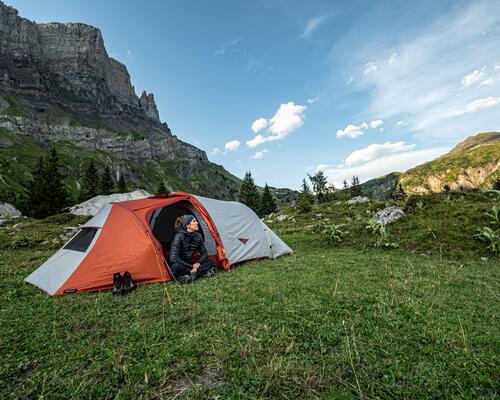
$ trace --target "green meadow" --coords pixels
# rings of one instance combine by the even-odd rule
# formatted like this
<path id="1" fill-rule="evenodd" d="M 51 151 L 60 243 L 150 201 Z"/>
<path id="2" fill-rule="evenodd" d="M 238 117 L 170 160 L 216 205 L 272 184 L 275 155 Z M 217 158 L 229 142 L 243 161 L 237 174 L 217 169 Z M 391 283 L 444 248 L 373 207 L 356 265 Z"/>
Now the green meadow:
<path id="1" fill-rule="evenodd" d="M 498 194 L 449 194 L 413 198 L 395 203 L 405 209 L 407 217 L 388 226 L 388 242 L 394 246 L 375 248 L 376 238 L 366 226 L 373 213 L 389 204 L 382 202 L 351 206 L 335 202 L 316 205 L 305 215 L 292 207 L 281 212 L 283 222 L 275 215 L 268 218 L 270 226 L 295 250 L 295 255 L 243 264 L 228 272 L 184 286 L 172 283 L 145 285 L 121 298 L 106 292 L 50 297 L 22 281 L 60 246 L 50 243 L 64 228 L 84 221 L 64 214 L 41 221 L 20 220 L 21 226 L 0 228 L 0 398 L 87 399 L 91 398 L 116 399 L 298 399 L 447 398 L 496 399 L 500 391 L 500 258 L 473 236 L 479 227 L 495 225 L 486 214 L 499 202 Z M 339 226 L 344 233 L 341 243 L 330 242 L 315 227 L 318 221 Z M 170 294 L 172 305 L 168 302 L 165 290 Z"/>

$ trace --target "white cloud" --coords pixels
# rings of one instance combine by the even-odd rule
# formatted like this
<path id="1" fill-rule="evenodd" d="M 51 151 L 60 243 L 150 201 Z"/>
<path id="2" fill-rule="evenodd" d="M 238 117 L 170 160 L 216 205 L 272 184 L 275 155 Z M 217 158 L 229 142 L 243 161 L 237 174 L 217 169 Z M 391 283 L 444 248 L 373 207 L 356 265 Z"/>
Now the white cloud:
<path id="1" fill-rule="evenodd" d="M 330 15 L 322 15 L 324 16 L 320 16 L 309 19 L 307 22 L 303 32 L 300 37 L 303 38 L 307 38 L 325 22 L 329 16 Z"/>
<path id="2" fill-rule="evenodd" d="M 391 155 L 373 160 L 361 165 L 351 166 L 329 166 L 321 165 L 322 169 L 329 180 L 332 183 L 337 187 L 342 187 L 342 183 L 344 179 L 350 183 L 353 175 L 357 175 L 362 182 L 385 175 L 391 172 L 399 171 L 402 172 L 428 161 L 432 160 L 450 150 L 444 146 L 439 148 L 433 148 L 425 150 L 412 151 Z"/>
<path id="3" fill-rule="evenodd" d="M 232 140 L 234 141 L 230 141 L 225 144 L 225 149 L 229 151 L 234 151 L 238 150 L 239 146 L 240 146 L 240 142 L 237 140 Z"/>
<path id="4" fill-rule="evenodd" d="M 500 70 L 500 62 L 499 64 L 495 64 L 494 66 L 494 70 L 496 71 Z"/>
<path id="5" fill-rule="evenodd" d="M 404 142 L 400 141 L 394 143 L 388 142 L 381 144 L 372 144 L 362 149 L 357 150 L 352 153 L 345 159 L 345 163 L 347 166 L 351 166 L 368 162 L 375 159 L 384 157 L 391 154 L 399 153 L 408 151 L 415 147 L 415 145 L 409 145 Z"/>
<path id="6" fill-rule="evenodd" d="M 375 63 L 370 61 L 364 65 L 364 74 L 365 76 L 375 72 L 378 70 L 378 65 Z"/>
<path id="7" fill-rule="evenodd" d="M 480 86 L 489 85 L 493 84 L 495 80 L 493 77 L 490 77 L 480 82 Z"/>
<path id="8" fill-rule="evenodd" d="M 318 96 L 311 98 L 307 99 L 307 101 L 310 105 L 311 104 L 315 103 L 319 101 L 319 97 Z"/>
<path id="9" fill-rule="evenodd" d="M 389 59 L 388 62 L 389 65 L 391 65 L 397 62 L 398 58 L 398 53 L 393 53 Z"/>
<path id="10" fill-rule="evenodd" d="M 403 120 L 399 120 L 401 121 L 397 121 L 397 125 L 400 126 L 405 124 L 405 121 Z"/>
<path id="11" fill-rule="evenodd" d="M 467 105 L 464 110 L 454 111 L 450 112 L 447 116 L 460 116 L 465 114 L 474 113 L 479 111 L 488 109 L 494 107 L 500 103 L 500 97 L 490 97 L 486 98 L 478 99 L 468 104 Z"/>
<path id="12" fill-rule="evenodd" d="M 220 149 L 217 147 L 215 147 L 210 153 L 210 155 L 214 156 L 220 154 Z"/>
<path id="13" fill-rule="evenodd" d="M 346 82 L 347 85 L 349 85 L 354 81 L 354 77 L 351 76 Z"/>
<path id="14" fill-rule="evenodd" d="M 500 79 L 496 79 L 492 84 L 471 86 L 465 91 L 460 83 L 463 78 L 472 72 L 470 65 L 472 59 L 478 66 L 488 66 L 499 65 L 500 49 L 498 45 L 500 38 L 500 14 L 498 1 L 486 0 L 466 3 L 424 27 L 412 31 L 411 37 L 398 41 L 402 44 L 392 48 L 384 54 L 380 54 L 380 48 L 387 47 L 387 42 L 371 42 L 356 51 L 360 58 L 353 57 L 345 67 L 348 72 L 359 66 L 361 60 L 368 60 L 379 68 L 357 86 L 356 90 L 364 89 L 370 100 L 366 109 L 360 111 L 368 115 L 376 115 L 384 120 L 405 119 L 408 132 L 412 132 L 414 139 L 421 141 L 438 140 L 452 143 L 479 131 L 500 130 L 500 109 L 492 108 L 485 112 L 471 114 L 455 120 L 446 117 L 455 110 L 466 110 L 467 105 L 476 99 L 497 96 L 500 92 Z M 389 66 L 386 60 L 394 52 L 398 52 L 398 61 Z M 332 56 L 347 50 L 339 43 L 332 51 Z M 486 30 L 488 35 L 480 36 Z M 477 68 L 479 75 L 482 68 Z"/>
<path id="15" fill-rule="evenodd" d="M 482 66 L 481 70 L 475 70 L 472 72 L 466 75 L 462 78 L 461 83 L 464 87 L 469 87 L 478 82 L 479 82 L 484 75 L 485 73 L 486 67 Z"/>
<path id="16" fill-rule="evenodd" d="M 381 120 L 373 120 L 375 121 L 371 121 L 369 124 L 371 128 L 375 129 L 380 126 L 385 122 Z"/>
<path id="17" fill-rule="evenodd" d="M 254 133 L 256 133 L 261 130 L 267 127 L 268 126 L 268 122 L 265 118 L 261 117 L 262 118 L 259 118 L 253 122 L 251 128 Z"/>
<path id="18" fill-rule="evenodd" d="M 346 137 L 355 138 L 360 136 L 364 134 L 363 133 L 361 126 L 358 126 L 350 124 L 343 129 L 337 130 L 336 134 L 337 138 L 340 138 L 346 136 Z"/>
<path id="19" fill-rule="evenodd" d="M 261 151 L 259 151 L 255 153 L 252 157 L 254 159 L 262 159 L 264 156 L 264 154 L 268 153 L 268 150 L 264 149 Z"/>
<path id="20" fill-rule="evenodd" d="M 306 106 L 297 105 L 293 102 L 289 102 L 285 104 L 281 104 L 278 110 L 274 116 L 270 120 L 270 130 L 273 134 L 285 136 L 299 128 L 303 125 L 305 116 L 303 114 L 306 109 Z"/>
<path id="21" fill-rule="evenodd" d="M 297 105 L 293 102 L 289 102 L 285 104 L 281 104 L 278 110 L 272 118 L 268 122 L 268 130 L 270 134 L 269 136 L 257 135 L 253 139 L 246 142 L 247 146 L 252 148 L 266 142 L 277 141 L 284 139 L 292 132 L 298 129 L 303 125 L 305 117 L 304 112 L 307 108 L 301 105 Z"/>
<path id="22" fill-rule="evenodd" d="M 130 50 L 128 50 L 126 51 L 127 55 L 129 55 L 133 52 Z"/>
<path id="23" fill-rule="evenodd" d="M 351 124 L 347 125 L 344 129 L 337 130 L 336 134 L 337 138 L 345 137 L 355 138 L 363 135 L 365 130 L 369 128 L 375 129 L 383 124 L 383 120 L 374 120 L 368 123 L 364 122 L 359 125 L 360 126 Z"/>

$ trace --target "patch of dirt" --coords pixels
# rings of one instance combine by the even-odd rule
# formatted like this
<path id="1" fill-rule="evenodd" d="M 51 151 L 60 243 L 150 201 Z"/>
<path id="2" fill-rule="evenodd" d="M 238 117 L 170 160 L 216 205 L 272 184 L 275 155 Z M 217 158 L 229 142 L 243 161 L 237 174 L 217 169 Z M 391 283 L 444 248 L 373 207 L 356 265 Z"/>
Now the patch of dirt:
<path id="1" fill-rule="evenodd" d="M 166 382 L 158 394 L 161 399 L 169 400 L 177 398 L 189 389 L 196 386 L 208 388 L 208 389 L 212 390 L 224 384 L 223 375 L 221 371 L 206 367 L 201 374 L 193 377 L 186 376 L 172 381 Z"/>

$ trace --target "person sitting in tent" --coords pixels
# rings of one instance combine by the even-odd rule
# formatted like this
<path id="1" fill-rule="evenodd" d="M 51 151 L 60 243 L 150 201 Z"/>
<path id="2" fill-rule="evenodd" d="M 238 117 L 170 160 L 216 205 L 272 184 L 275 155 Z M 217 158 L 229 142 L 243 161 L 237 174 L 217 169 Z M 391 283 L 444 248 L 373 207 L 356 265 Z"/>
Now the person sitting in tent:
<path id="1" fill-rule="evenodd" d="M 214 265 L 208 256 L 202 235 L 198 232 L 199 228 L 199 224 L 194 216 L 185 214 L 177 218 L 175 225 L 177 231 L 172 242 L 170 252 L 171 270 L 175 278 L 183 283 L 188 283 L 203 276 L 210 277 L 213 275 L 213 269 Z M 193 263 L 193 255 L 198 250 L 201 256 L 198 262 Z"/>

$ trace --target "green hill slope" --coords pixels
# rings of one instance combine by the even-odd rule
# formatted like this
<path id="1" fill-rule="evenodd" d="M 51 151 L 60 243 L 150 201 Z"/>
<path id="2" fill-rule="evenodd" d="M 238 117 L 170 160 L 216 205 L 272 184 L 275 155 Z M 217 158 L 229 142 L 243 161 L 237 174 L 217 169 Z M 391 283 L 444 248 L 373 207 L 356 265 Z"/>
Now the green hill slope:
<path id="1" fill-rule="evenodd" d="M 468 189 L 472 188 L 485 189 L 491 188 L 494 180 L 500 177 L 500 132 L 486 132 L 469 137 L 457 145 L 448 153 L 431 161 L 411 169 L 403 173 L 395 172 L 379 178 L 373 179 L 360 185 L 364 192 L 375 198 L 389 198 L 397 188 L 400 183 L 407 194 L 441 192 L 448 188 L 452 190 Z"/>

